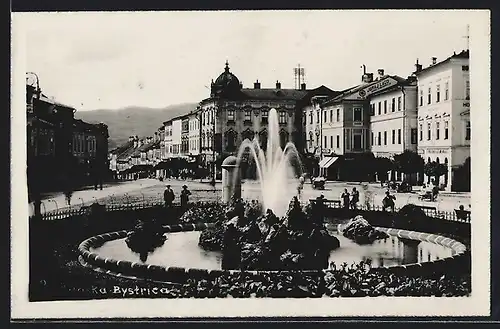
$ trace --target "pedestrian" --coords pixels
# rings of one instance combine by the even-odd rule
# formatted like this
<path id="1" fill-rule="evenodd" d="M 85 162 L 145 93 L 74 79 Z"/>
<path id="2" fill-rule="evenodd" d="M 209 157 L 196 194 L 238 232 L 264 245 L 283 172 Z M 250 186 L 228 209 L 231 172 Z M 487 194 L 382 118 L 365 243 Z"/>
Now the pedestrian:
<path id="1" fill-rule="evenodd" d="M 175 198 L 175 195 L 172 189 L 171 190 L 171 185 L 167 185 L 165 191 L 164 190 L 164 195 L 165 207 L 171 207 Z"/>
<path id="2" fill-rule="evenodd" d="M 351 209 L 356 210 L 357 208 L 357 204 L 359 201 L 359 191 L 357 191 L 356 187 L 353 187 L 351 195 Z"/>
<path id="3" fill-rule="evenodd" d="M 350 195 L 347 189 L 344 189 L 344 191 L 341 196 L 341 197 L 343 201 L 343 208 L 345 209 L 349 209 L 350 197 Z"/>
<path id="4" fill-rule="evenodd" d="M 389 191 L 386 191 L 386 195 L 382 201 L 383 209 L 383 211 L 386 211 L 387 208 L 390 208 L 392 212 L 394 212 L 395 206 L 395 202 L 394 202 L 396 198 L 395 196 L 391 195 Z"/>
<path id="5" fill-rule="evenodd" d="M 184 209 L 186 209 L 189 201 L 189 197 L 191 194 L 191 193 L 188 189 L 186 185 L 184 185 L 183 184 L 180 198 L 181 200 L 181 207 Z"/>

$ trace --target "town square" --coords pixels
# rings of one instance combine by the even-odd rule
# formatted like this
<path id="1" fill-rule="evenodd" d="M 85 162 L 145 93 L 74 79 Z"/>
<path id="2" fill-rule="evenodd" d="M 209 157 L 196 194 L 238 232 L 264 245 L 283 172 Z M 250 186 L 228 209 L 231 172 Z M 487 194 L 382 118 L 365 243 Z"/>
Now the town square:
<path id="1" fill-rule="evenodd" d="M 438 22 L 430 15 L 393 12 L 386 15 L 415 35 L 414 43 L 382 21 L 378 30 L 388 34 L 368 40 L 362 34 L 373 26 L 343 32 L 330 26 L 370 17 L 360 13 L 323 12 L 302 16 L 297 12 L 278 16 L 239 12 L 134 14 L 109 16 L 109 22 L 98 14 L 93 27 L 76 29 L 88 19 L 78 15 L 45 20 L 47 28 L 28 32 L 25 93 L 26 131 L 26 181 L 29 265 L 29 302 L 141 299 L 257 299 L 280 298 L 362 299 L 374 297 L 440 297 L 473 298 L 472 220 L 487 223 L 477 212 L 471 159 L 477 131 L 471 131 L 471 110 L 476 80 L 471 79 L 474 37 L 470 30 L 474 23 L 451 13 Z M 221 33 L 212 33 L 197 24 L 202 18 Z M 335 33 L 331 40 L 318 37 L 322 33 Z M 176 28 L 191 26 L 176 35 Z M 75 77 L 62 83 L 62 75 Z M 154 40 L 143 36 L 157 33 Z M 289 34 L 289 41 L 278 37 Z"/>

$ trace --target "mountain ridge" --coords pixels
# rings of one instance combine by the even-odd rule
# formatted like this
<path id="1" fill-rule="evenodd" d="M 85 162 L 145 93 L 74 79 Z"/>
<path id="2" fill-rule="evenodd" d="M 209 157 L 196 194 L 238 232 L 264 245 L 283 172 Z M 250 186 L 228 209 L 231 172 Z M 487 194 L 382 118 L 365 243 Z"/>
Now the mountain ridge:
<path id="1" fill-rule="evenodd" d="M 75 118 L 83 120 L 90 123 L 98 123 L 102 122 L 108 125 L 109 139 L 109 144 L 108 146 L 110 150 L 128 141 L 129 136 L 136 135 L 140 137 L 152 136 L 157 129 L 162 126 L 163 122 L 171 119 L 177 116 L 189 113 L 191 111 L 196 109 L 198 103 L 184 103 L 171 105 L 161 108 L 157 108 L 138 106 L 131 106 L 115 109 L 100 109 L 84 111 L 76 111 Z"/>

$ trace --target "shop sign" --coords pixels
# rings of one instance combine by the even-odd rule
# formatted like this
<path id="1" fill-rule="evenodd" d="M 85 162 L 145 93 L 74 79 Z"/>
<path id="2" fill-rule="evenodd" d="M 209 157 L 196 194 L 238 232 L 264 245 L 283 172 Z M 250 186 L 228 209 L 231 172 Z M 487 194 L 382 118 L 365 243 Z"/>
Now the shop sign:
<path id="1" fill-rule="evenodd" d="M 394 79 L 389 77 L 370 85 L 360 90 L 358 94 L 360 98 L 365 98 L 370 95 L 374 93 L 393 86 L 397 84 L 397 81 Z"/>

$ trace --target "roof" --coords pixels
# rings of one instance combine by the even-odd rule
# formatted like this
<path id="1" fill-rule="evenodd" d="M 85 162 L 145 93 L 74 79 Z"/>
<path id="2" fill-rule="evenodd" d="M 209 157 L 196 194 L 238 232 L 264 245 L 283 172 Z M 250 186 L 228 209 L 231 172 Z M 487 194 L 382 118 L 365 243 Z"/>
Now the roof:
<path id="1" fill-rule="evenodd" d="M 130 142 L 133 144 L 131 146 L 125 149 L 122 153 L 117 156 L 118 159 L 126 159 L 132 155 L 136 149 L 133 145 L 134 142 Z"/>
<path id="2" fill-rule="evenodd" d="M 115 154 L 119 155 L 124 152 L 128 149 L 134 146 L 134 141 L 129 141 L 124 144 L 117 147 L 110 152 L 111 154 Z"/>
<path id="3" fill-rule="evenodd" d="M 386 89 L 384 89 L 380 91 L 378 91 L 370 95 L 371 97 L 375 96 L 380 95 L 394 91 L 400 90 L 400 87 L 403 86 L 410 86 L 412 85 L 412 81 L 409 79 L 404 79 L 404 81 L 402 82 L 398 82 L 398 84 Z M 417 86 L 416 82 L 416 78 L 412 86 Z"/>
<path id="4" fill-rule="evenodd" d="M 451 56 L 442 61 L 435 64 L 429 66 L 417 72 L 416 70 L 414 73 L 415 75 L 419 75 L 423 73 L 423 72 L 427 72 L 429 69 L 434 68 L 443 64 L 450 62 L 451 60 L 456 58 L 461 59 L 468 59 L 469 57 L 469 50 L 464 50 L 457 54 L 455 53 Z"/>
<path id="5" fill-rule="evenodd" d="M 292 100 L 296 101 L 301 99 L 305 97 L 308 92 L 307 90 L 285 89 L 256 89 L 244 88 L 240 91 L 245 97 L 249 99 L 268 100 Z"/>
<path id="6" fill-rule="evenodd" d="M 330 99 L 324 103 L 323 104 L 323 105 L 327 105 L 332 103 L 335 102 L 340 101 L 346 97 L 351 95 L 363 89 L 376 84 L 382 80 L 389 77 L 392 78 L 397 81 L 397 85 L 404 84 L 402 83 L 407 83 L 407 79 L 405 79 L 396 75 L 384 75 L 384 76 L 377 79 L 369 83 L 364 83 L 345 90 L 338 95 Z"/>

